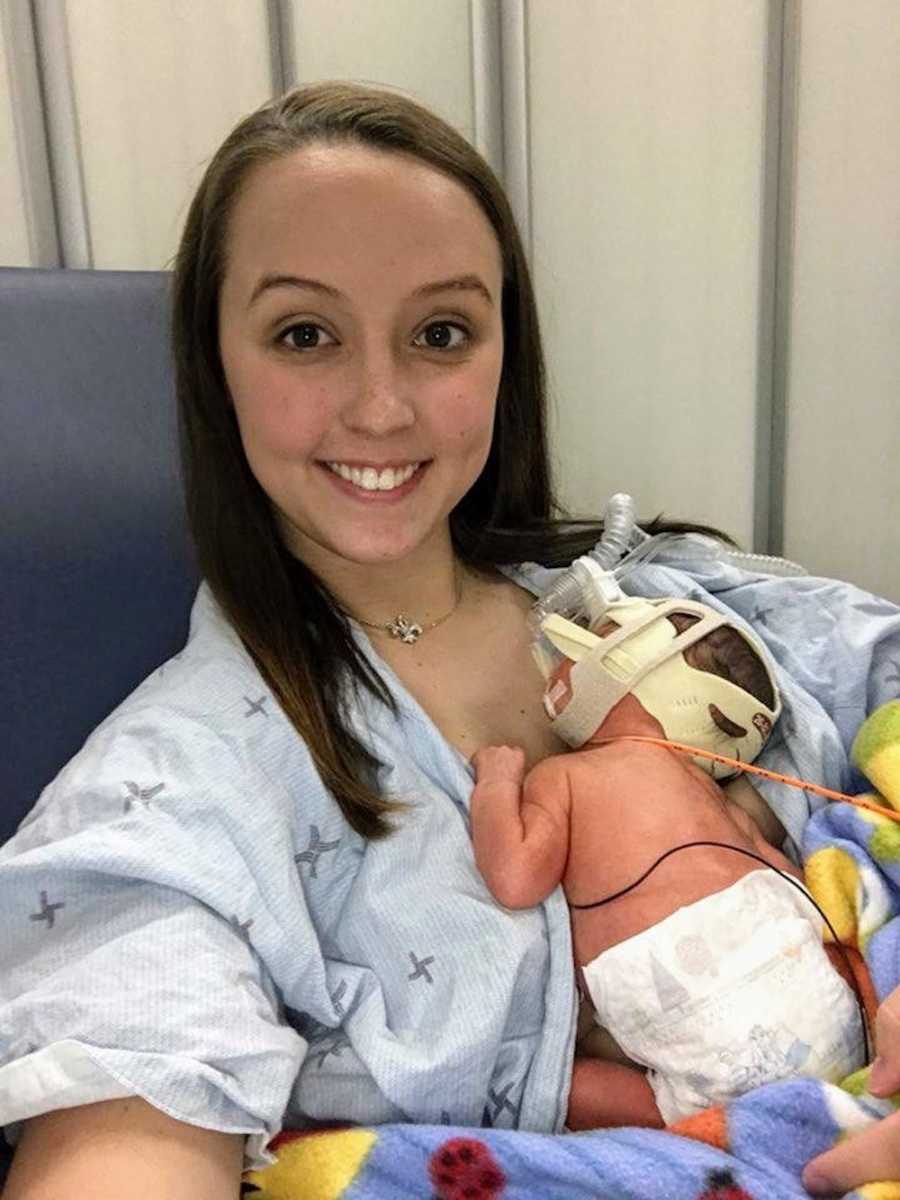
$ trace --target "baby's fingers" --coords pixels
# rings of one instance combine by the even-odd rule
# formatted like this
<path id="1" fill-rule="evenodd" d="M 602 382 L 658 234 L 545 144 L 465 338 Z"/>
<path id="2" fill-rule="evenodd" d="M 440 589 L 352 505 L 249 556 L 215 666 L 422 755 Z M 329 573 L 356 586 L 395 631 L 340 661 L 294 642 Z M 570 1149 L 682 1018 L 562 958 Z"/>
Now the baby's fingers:
<path id="1" fill-rule="evenodd" d="M 524 775 L 526 758 L 524 752 L 520 747 L 498 746 L 487 746 L 480 749 L 472 756 L 471 760 L 479 780 L 487 778 L 498 779 L 510 779 L 520 783 Z"/>
<path id="2" fill-rule="evenodd" d="M 803 1184 L 812 1196 L 841 1196 L 867 1182 L 900 1180 L 900 1113 L 894 1113 L 849 1138 L 840 1145 L 810 1161 L 803 1173 Z"/>

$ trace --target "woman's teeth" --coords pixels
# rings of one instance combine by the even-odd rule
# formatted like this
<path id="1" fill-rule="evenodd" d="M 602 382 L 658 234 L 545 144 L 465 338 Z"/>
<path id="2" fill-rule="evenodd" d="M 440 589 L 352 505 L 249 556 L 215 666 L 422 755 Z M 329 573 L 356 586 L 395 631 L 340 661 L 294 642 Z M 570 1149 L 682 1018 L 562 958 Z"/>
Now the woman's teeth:
<path id="1" fill-rule="evenodd" d="M 335 462 L 328 462 L 327 465 L 335 474 L 365 490 L 373 491 L 377 490 L 386 491 L 396 488 L 408 481 L 421 464 L 416 462 L 398 469 L 386 468 L 380 472 L 370 466 L 362 469 Z"/>

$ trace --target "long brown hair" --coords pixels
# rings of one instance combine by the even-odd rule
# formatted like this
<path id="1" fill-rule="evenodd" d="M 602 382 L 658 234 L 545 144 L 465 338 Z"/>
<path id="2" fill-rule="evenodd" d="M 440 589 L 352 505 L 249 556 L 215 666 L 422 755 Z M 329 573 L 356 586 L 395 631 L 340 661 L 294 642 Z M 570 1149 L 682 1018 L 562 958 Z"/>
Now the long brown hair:
<path id="1" fill-rule="evenodd" d="M 352 731 L 348 707 L 361 688 L 396 710 L 388 689 L 356 645 L 348 622 L 322 581 L 287 551 L 280 538 L 269 500 L 249 469 L 228 395 L 218 344 L 218 304 L 224 274 L 228 219 L 241 188 L 255 168 L 314 143 L 350 142 L 411 155 L 457 181 L 475 198 L 493 227 L 502 253 L 504 355 L 492 446 L 483 472 L 449 517 L 454 548 L 463 561 L 481 566 L 532 560 L 559 566 L 594 544 L 602 528 L 596 521 L 564 522 L 551 492 L 546 437 L 544 361 L 535 303 L 526 259 L 507 198 L 490 167 L 470 144 L 447 123 L 404 95 L 345 82 L 327 82 L 299 88 L 265 105 L 238 123 L 210 162 L 188 212 L 174 271 L 172 333 L 187 514 L 202 575 L 312 756 L 318 772 L 351 825 L 365 837 L 379 837 L 391 830 L 387 815 L 397 806 L 376 791 L 375 772 L 380 764 Z"/>

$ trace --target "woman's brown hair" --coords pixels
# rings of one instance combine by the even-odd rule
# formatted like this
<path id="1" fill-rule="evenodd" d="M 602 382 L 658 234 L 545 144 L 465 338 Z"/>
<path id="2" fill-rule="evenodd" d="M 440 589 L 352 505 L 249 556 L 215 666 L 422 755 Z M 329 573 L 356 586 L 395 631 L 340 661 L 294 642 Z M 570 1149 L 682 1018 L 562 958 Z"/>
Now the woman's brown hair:
<path id="1" fill-rule="evenodd" d="M 484 566 L 533 560 L 561 566 L 597 542 L 599 523 L 562 520 L 551 490 L 546 439 L 545 371 L 537 314 L 527 263 L 509 203 L 493 171 L 473 147 L 447 123 L 404 95 L 346 82 L 327 82 L 298 88 L 260 108 L 239 123 L 211 160 L 189 209 L 174 271 L 172 329 L 183 473 L 188 518 L 202 575 L 312 756 L 322 780 L 353 827 L 367 838 L 389 833 L 388 815 L 396 806 L 376 790 L 375 773 L 379 763 L 351 729 L 348 706 L 361 688 L 395 710 L 389 691 L 357 646 L 348 621 L 323 583 L 283 546 L 268 498 L 249 469 L 228 395 L 219 351 L 218 312 L 230 212 L 249 174 L 260 166 L 312 144 L 348 142 L 412 156 L 457 181 L 473 196 L 493 226 L 502 255 L 504 356 L 491 451 L 482 473 L 449 517 L 455 551 L 469 564 Z"/>

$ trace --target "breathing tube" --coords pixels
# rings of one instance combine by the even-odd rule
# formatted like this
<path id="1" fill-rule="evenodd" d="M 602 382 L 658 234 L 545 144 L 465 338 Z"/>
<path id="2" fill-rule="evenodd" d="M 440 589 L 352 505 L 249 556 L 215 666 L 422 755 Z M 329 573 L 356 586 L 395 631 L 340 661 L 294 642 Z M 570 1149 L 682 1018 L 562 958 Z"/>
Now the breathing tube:
<path id="1" fill-rule="evenodd" d="M 616 493 L 609 500 L 605 510 L 602 536 L 593 549 L 575 560 L 536 602 L 528 619 L 534 639 L 541 639 L 541 626 L 546 617 L 555 613 L 573 620 L 585 619 L 590 626 L 599 621 L 610 605 L 623 597 L 619 582 L 639 565 L 649 562 L 668 547 L 677 543 L 687 561 L 728 563 L 748 570 L 776 576 L 793 576 L 807 574 L 803 567 L 789 560 L 772 556 L 734 551 L 710 539 L 672 532 L 664 532 L 651 536 L 639 527 L 635 514 L 635 502 L 629 494 Z"/>

